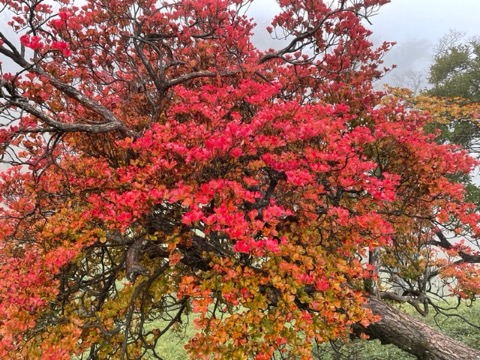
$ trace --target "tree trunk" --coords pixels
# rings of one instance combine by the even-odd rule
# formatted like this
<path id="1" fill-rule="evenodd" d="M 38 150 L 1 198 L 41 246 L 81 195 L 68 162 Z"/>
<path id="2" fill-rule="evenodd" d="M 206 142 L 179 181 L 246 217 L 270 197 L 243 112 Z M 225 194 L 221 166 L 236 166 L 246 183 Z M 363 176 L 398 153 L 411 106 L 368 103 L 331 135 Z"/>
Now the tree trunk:
<path id="1" fill-rule="evenodd" d="M 373 313 L 382 317 L 380 321 L 371 325 L 367 328 L 361 330 L 373 339 L 378 339 L 384 344 L 392 344 L 422 360 L 480 360 L 480 351 L 469 347 L 434 329 L 411 316 L 400 311 L 380 300 L 376 298 L 370 298 L 368 305 Z"/>

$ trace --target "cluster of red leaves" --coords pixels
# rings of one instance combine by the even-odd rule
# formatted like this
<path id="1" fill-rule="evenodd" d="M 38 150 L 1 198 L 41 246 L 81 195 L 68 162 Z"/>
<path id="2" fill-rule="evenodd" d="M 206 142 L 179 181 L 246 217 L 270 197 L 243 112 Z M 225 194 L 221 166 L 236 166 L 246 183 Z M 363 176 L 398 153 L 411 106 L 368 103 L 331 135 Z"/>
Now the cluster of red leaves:
<path id="1" fill-rule="evenodd" d="M 368 249 L 391 247 L 399 237 L 421 232 L 413 219 L 427 219 L 440 223 L 451 217 L 475 230 L 477 217 L 462 201 L 462 188 L 446 179 L 449 174 L 469 173 L 475 162 L 455 147 L 438 145 L 422 131 L 426 116 L 406 108 L 403 102 L 372 90 L 372 81 L 381 75 L 378 65 L 389 44 L 373 50 L 361 18 L 388 1 L 340 1 L 330 7 L 321 1 L 279 1 L 282 11 L 274 18 L 270 33 L 284 32 L 296 39 L 284 49 L 261 52 L 250 41 L 254 24 L 242 11 L 251 1 L 119 1 L 99 2 L 90 0 L 80 7 L 60 0 L 58 13 L 34 1 L 1 1 L 13 14 L 11 25 L 18 30 L 34 26 L 36 32 L 22 34 L 21 43 L 35 52 L 36 65 L 17 76 L 4 76 L 4 81 L 13 83 L 24 102 L 11 101 L 12 107 L 22 108 L 26 102 L 37 108 L 1 134 L 7 150 L 14 149 L 18 162 L 1 174 L 0 268 L 5 275 L 0 281 L 0 357 L 68 358 L 72 353 L 95 349 L 97 343 L 105 354 L 137 350 L 150 344 L 142 337 L 131 339 L 127 328 L 122 336 L 114 328 L 121 317 L 153 318 L 163 297 L 170 295 L 190 302 L 199 332 L 188 346 L 194 357 L 270 359 L 275 350 L 310 359 L 310 344 L 344 336 L 356 322 L 366 326 L 375 319 L 366 308 L 362 282 L 376 277 L 374 268 L 360 261 Z M 109 288 L 100 302 L 85 288 L 106 265 L 111 264 Z M 74 288 L 75 271 L 94 262 L 89 256 L 96 247 L 109 254 L 97 257 L 97 267 Z M 119 287 L 132 270 L 141 267 L 142 282 Z M 147 287 L 141 307 L 136 296 Z M 0 53 L 10 56 L 4 38 Z M 139 243 L 146 255 L 134 252 Z"/>

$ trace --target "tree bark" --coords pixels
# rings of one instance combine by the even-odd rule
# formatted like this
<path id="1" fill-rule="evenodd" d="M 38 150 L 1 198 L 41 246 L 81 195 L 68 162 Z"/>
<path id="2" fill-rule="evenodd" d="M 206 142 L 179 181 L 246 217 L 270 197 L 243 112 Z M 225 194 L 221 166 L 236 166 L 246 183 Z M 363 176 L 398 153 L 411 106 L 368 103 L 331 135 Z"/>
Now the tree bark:
<path id="1" fill-rule="evenodd" d="M 382 344 L 392 344 L 422 360 L 480 360 L 480 351 L 469 347 L 434 329 L 424 323 L 376 298 L 370 298 L 368 306 L 374 314 L 381 316 L 381 320 L 365 328 L 358 330 L 365 333 L 371 338 L 380 340 Z"/>

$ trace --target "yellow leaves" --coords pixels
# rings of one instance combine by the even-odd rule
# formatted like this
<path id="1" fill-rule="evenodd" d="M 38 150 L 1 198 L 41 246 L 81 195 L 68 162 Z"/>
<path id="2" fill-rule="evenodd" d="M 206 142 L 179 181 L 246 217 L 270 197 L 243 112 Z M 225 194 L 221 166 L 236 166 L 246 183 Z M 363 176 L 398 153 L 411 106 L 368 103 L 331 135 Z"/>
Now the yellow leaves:
<path id="1" fill-rule="evenodd" d="M 283 287 L 283 279 L 279 275 L 275 275 L 269 280 L 271 280 L 271 284 L 275 287 Z"/>
<path id="2" fill-rule="evenodd" d="M 424 111 L 430 114 L 433 122 L 440 124 L 448 124 L 454 121 L 471 121 L 478 122 L 480 115 L 480 103 L 473 102 L 467 99 L 459 97 L 441 97 L 425 95 L 421 95 L 415 96 L 410 90 L 401 88 L 387 88 L 391 95 L 392 96 L 385 99 L 397 98 L 403 100 L 407 107 L 412 107 L 418 110 Z"/>
<path id="3" fill-rule="evenodd" d="M 426 96 L 418 96 L 414 98 L 414 103 L 416 108 L 427 111 L 431 114 L 434 121 L 440 124 L 447 124 L 453 121 L 460 121 L 464 120 L 477 121 L 480 116 L 480 104 L 469 101 L 469 100 L 457 97 L 449 98 Z"/>
<path id="4" fill-rule="evenodd" d="M 288 304 L 290 304 L 294 302 L 295 300 L 296 289 L 295 288 L 291 288 L 291 292 L 293 293 L 284 293 L 282 296 L 283 301 L 284 301 Z"/>

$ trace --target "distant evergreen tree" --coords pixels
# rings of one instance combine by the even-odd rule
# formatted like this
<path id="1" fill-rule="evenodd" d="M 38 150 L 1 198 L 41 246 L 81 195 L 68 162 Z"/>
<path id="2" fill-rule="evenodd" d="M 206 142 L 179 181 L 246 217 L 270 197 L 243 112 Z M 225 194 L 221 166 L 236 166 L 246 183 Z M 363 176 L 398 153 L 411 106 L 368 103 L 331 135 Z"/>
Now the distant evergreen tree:
<path id="1" fill-rule="evenodd" d="M 428 80 L 431 85 L 430 89 L 424 92 L 425 95 L 446 98 L 451 98 L 455 105 L 468 106 L 474 103 L 480 103 L 480 38 L 465 39 L 465 34 L 453 30 L 441 38 L 435 49 L 434 61 L 429 70 Z M 447 118 L 445 122 L 432 124 L 428 127 L 428 131 L 440 131 L 437 139 L 438 143 L 452 143 L 460 145 L 473 154 L 480 154 L 480 128 L 478 116 L 467 116 L 460 118 Z M 459 181 L 465 184 L 468 194 L 468 199 L 480 205 L 480 189 L 473 178 L 463 176 Z"/>

